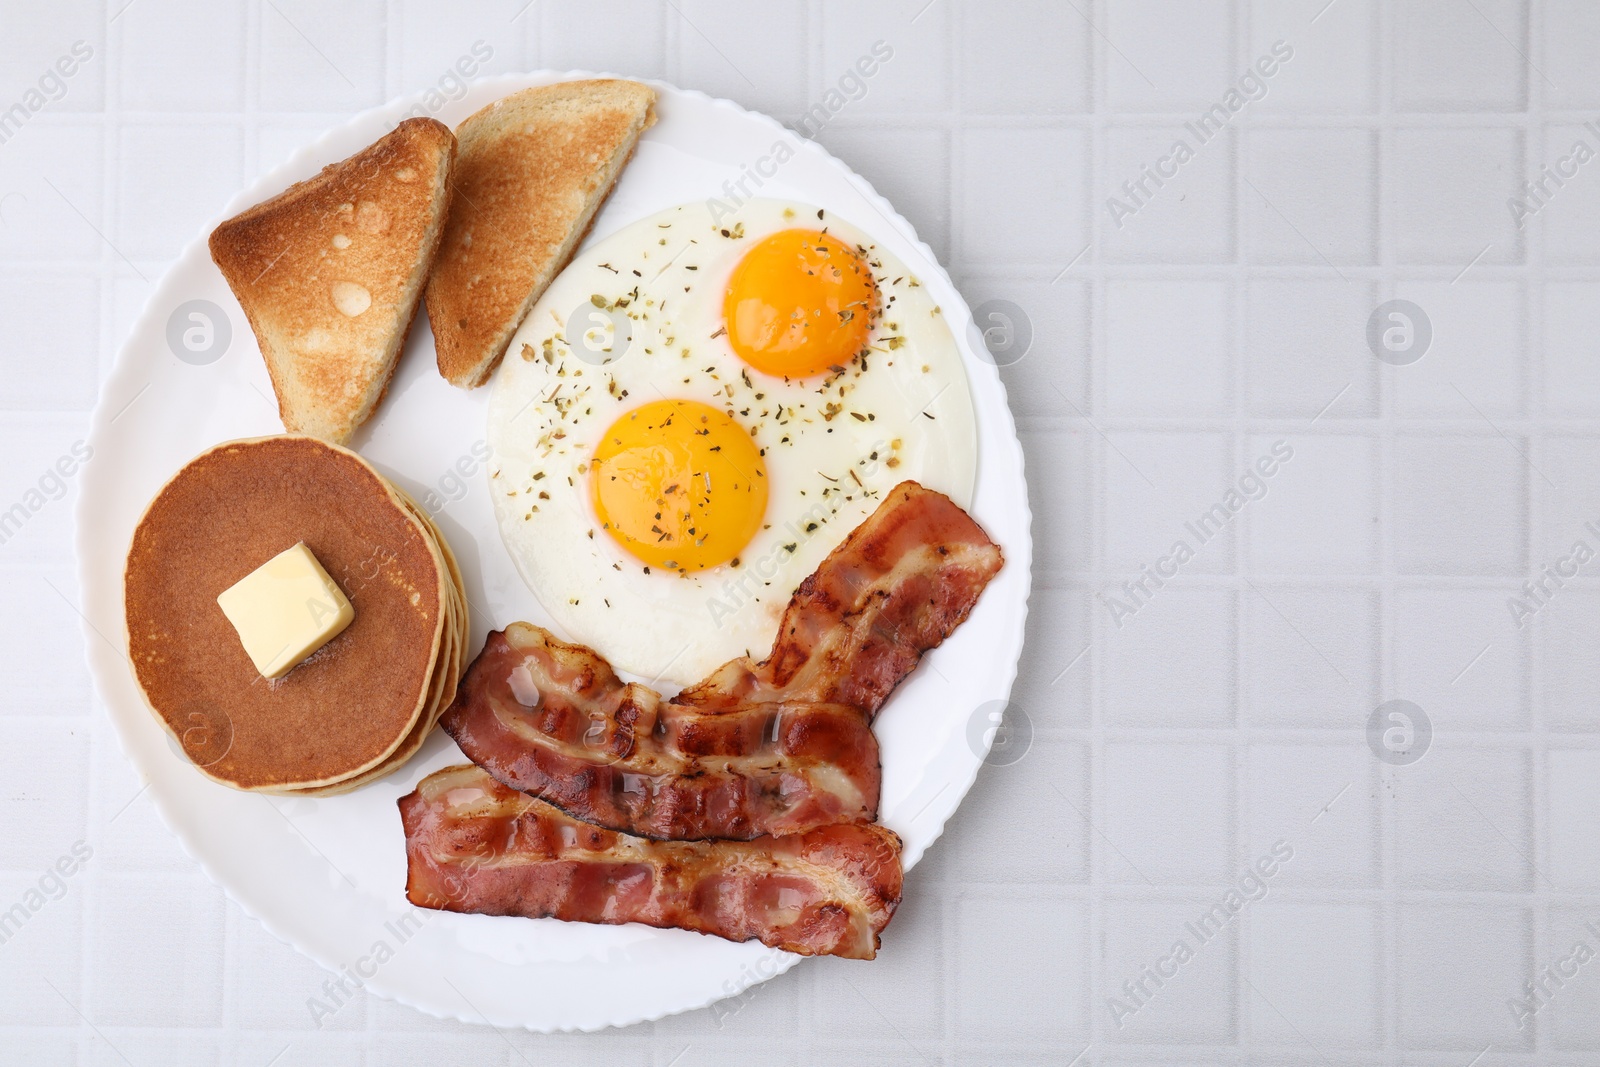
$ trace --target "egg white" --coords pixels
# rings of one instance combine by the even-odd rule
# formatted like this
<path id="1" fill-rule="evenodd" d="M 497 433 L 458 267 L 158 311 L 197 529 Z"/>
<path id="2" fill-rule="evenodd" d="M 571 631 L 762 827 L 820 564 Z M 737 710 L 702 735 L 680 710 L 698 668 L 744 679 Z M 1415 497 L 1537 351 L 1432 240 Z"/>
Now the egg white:
<path id="1" fill-rule="evenodd" d="M 912 479 L 969 506 L 976 466 L 976 427 L 962 358 L 940 310 L 904 264 L 857 228 L 810 205 L 756 199 L 715 219 L 704 204 L 681 205 L 631 224 L 579 255 L 546 291 L 520 329 L 494 379 L 488 414 L 489 480 L 503 541 L 526 582 L 567 638 L 591 646 L 618 668 L 658 683 L 690 685 L 732 657 L 769 651 L 781 613 L 794 590 L 900 480 Z M 642 404 L 667 398 L 695 400 L 729 412 L 764 451 L 769 494 L 764 526 L 734 562 L 692 573 L 647 568 L 601 529 L 590 500 L 588 465 L 599 438 L 619 415 Z M 789 381 L 753 370 L 735 355 L 723 331 L 722 306 L 727 281 L 742 254 L 765 235 L 797 227 L 821 229 L 863 250 L 878 284 L 883 307 L 869 335 L 868 355 L 837 375 Z"/>

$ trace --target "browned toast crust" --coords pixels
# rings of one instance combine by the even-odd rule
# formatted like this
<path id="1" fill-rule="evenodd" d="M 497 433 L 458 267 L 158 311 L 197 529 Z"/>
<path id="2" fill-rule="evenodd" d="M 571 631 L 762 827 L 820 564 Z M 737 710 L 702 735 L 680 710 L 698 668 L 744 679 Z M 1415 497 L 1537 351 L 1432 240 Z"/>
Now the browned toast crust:
<path id="1" fill-rule="evenodd" d="M 435 119 L 408 119 L 366 149 L 219 225 L 210 237 L 210 251 L 251 322 L 271 377 L 285 428 L 341 443 L 372 413 L 386 388 L 420 301 L 421 291 L 439 245 L 448 211 L 455 154 L 455 135 Z"/>
<path id="2" fill-rule="evenodd" d="M 529 309 L 571 257 L 634 150 L 640 134 L 654 121 L 654 91 L 642 84 L 617 79 L 558 83 L 514 93 L 469 117 L 457 129 L 460 148 L 451 212 L 425 296 L 441 375 L 467 389 L 483 383 L 496 366 Z"/>

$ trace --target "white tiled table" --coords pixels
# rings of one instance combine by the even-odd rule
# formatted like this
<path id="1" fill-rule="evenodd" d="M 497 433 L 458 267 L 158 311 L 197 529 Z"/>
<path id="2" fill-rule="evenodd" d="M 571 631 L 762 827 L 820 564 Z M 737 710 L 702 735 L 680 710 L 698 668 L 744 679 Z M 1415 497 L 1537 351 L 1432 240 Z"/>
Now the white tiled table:
<path id="1" fill-rule="evenodd" d="M 11 107 L 81 40 L 93 54 L 0 148 L 0 509 L 23 503 L 26 521 L 0 545 L 0 909 L 20 901 L 77 841 L 93 854 L 0 949 L 0 1062 L 26 1064 L 930 1063 L 1591 1066 L 1600 1054 L 1600 961 L 1585 962 L 1520 1031 L 1508 1001 L 1579 942 L 1599 948 L 1600 824 L 1600 559 L 1587 565 L 1520 629 L 1506 602 L 1580 539 L 1599 551 L 1600 417 L 1600 160 L 1586 163 L 1520 229 L 1506 200 L 1581 139 L 1599 151 L 1600 11 L 1588 0 L 1104 0 L 574 4 L 147 0 L 35 4 L 0 3 L 0 110 Z M 1029 642 L 1013 706 L 1032 722 L 1032 746 L 1018 763 L 989 767 L 921 868 L 875 964 L 812 960 L 739 1004 L 600 1035 L 548 1037 L 451 1024 L 363 995 L 318 1030 L 306 1005 L 328 976 L 229 904 L 161 826 L 90 693 L 75 618 L 70 499 L 47 472 L 83 438 L 100 379 L 157 277 L 236 189 L 354 111 L 440 83 L 476 41 L 494 50 L 485 72 L 582 67 L 662 78 L 795 120 L 879 38 L 895 56 L 819 138 L 890 197 L 949 265 L 971 302 L 1012 300 L 1031 320 L 1032 350 L 1005 372 L 1031 467 L 1037 562 Z M 1237 115 L 1119 220 L 1105 203 L 1156 161 L 1280 39 L 1294 50 Z M 1410 766 L 1381 762 L 1368 747 L 1367 716 L 1389 699 L 1414 700 L 1433 722 L 1432 748 Z M 1434 337 L 1420 363 L 1390 367 L 1368 351 L 1367 317 L 1391 297 L 1423 307 Z M 1204 545 L 1187 529 L 1280 440 L 1294 453 Z M 1218 933 L 1189 928 L 1279 842 L 1293 853 Z M 1144 604 L 1122 590 L 1181 540 L 1196 551 Z"/>

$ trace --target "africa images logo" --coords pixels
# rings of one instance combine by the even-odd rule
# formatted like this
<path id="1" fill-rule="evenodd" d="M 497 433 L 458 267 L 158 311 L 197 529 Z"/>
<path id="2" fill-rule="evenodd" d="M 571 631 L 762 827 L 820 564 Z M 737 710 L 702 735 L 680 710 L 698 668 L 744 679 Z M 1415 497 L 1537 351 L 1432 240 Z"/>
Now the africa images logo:
<path id="1" fill-rule="evenodd" d="M 11 140 L 33 116 L 66 96 L 69 89 L 68 81 L 95 55 L 93 47 L 85 40 L 77 40 L 71 47 L 68 53 L 61 56 L 38 77 L 36 86 L 28 88 L 17 101 L 0 110 L 0 146 Z"/>
<path id="2" fill-rule="evenodd" d="M 1279 40 L 1235 81 L 1220 99 L 1194 119 L 1183 124 L 1186 135 L 1175 138 L 1167 153 L 1140 167 L 1137 175 L 1124 181 L 1121 188 L 1123 196 L 1113 195 L 1107 198 L 1106 207 L 1117 228 L 1121 229 L 1125 220 L 1135 215 L 1155 198 L 1155 192 L 1177 177 L 1181 168 L 1195 158 L 1198 149 L 1215 139 L 1229 127 L 1232 117 L 1268 94 L 1270 80 L 1294 55 L 1294 49 L 1287 41 Z"/>

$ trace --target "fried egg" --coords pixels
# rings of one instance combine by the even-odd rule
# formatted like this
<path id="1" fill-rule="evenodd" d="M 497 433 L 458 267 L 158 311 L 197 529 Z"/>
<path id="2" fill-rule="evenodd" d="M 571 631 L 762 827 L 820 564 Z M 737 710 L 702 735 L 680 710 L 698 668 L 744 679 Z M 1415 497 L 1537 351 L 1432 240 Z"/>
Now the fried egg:
<path id="1" fill-rule="evenodd" d="M 962 357 L 940 309 L 906 265 L 858 228 L 814 206 L 754 199 L 730 214 L 703 204 L 681 205 L 631 224 L 580 253 L 542 296 L 516 335 L 494 380 L 488 413 L 489 483 L 503 539 L 526 583 L 568 638 L 591 646 L 618 668 L 656 683 L 691 684 L 731 658 L 769 651 L 783 610 L 794 590 L 900 481 L 912 479 L 969 506 L 976 466 L 976 427 Z"/>

